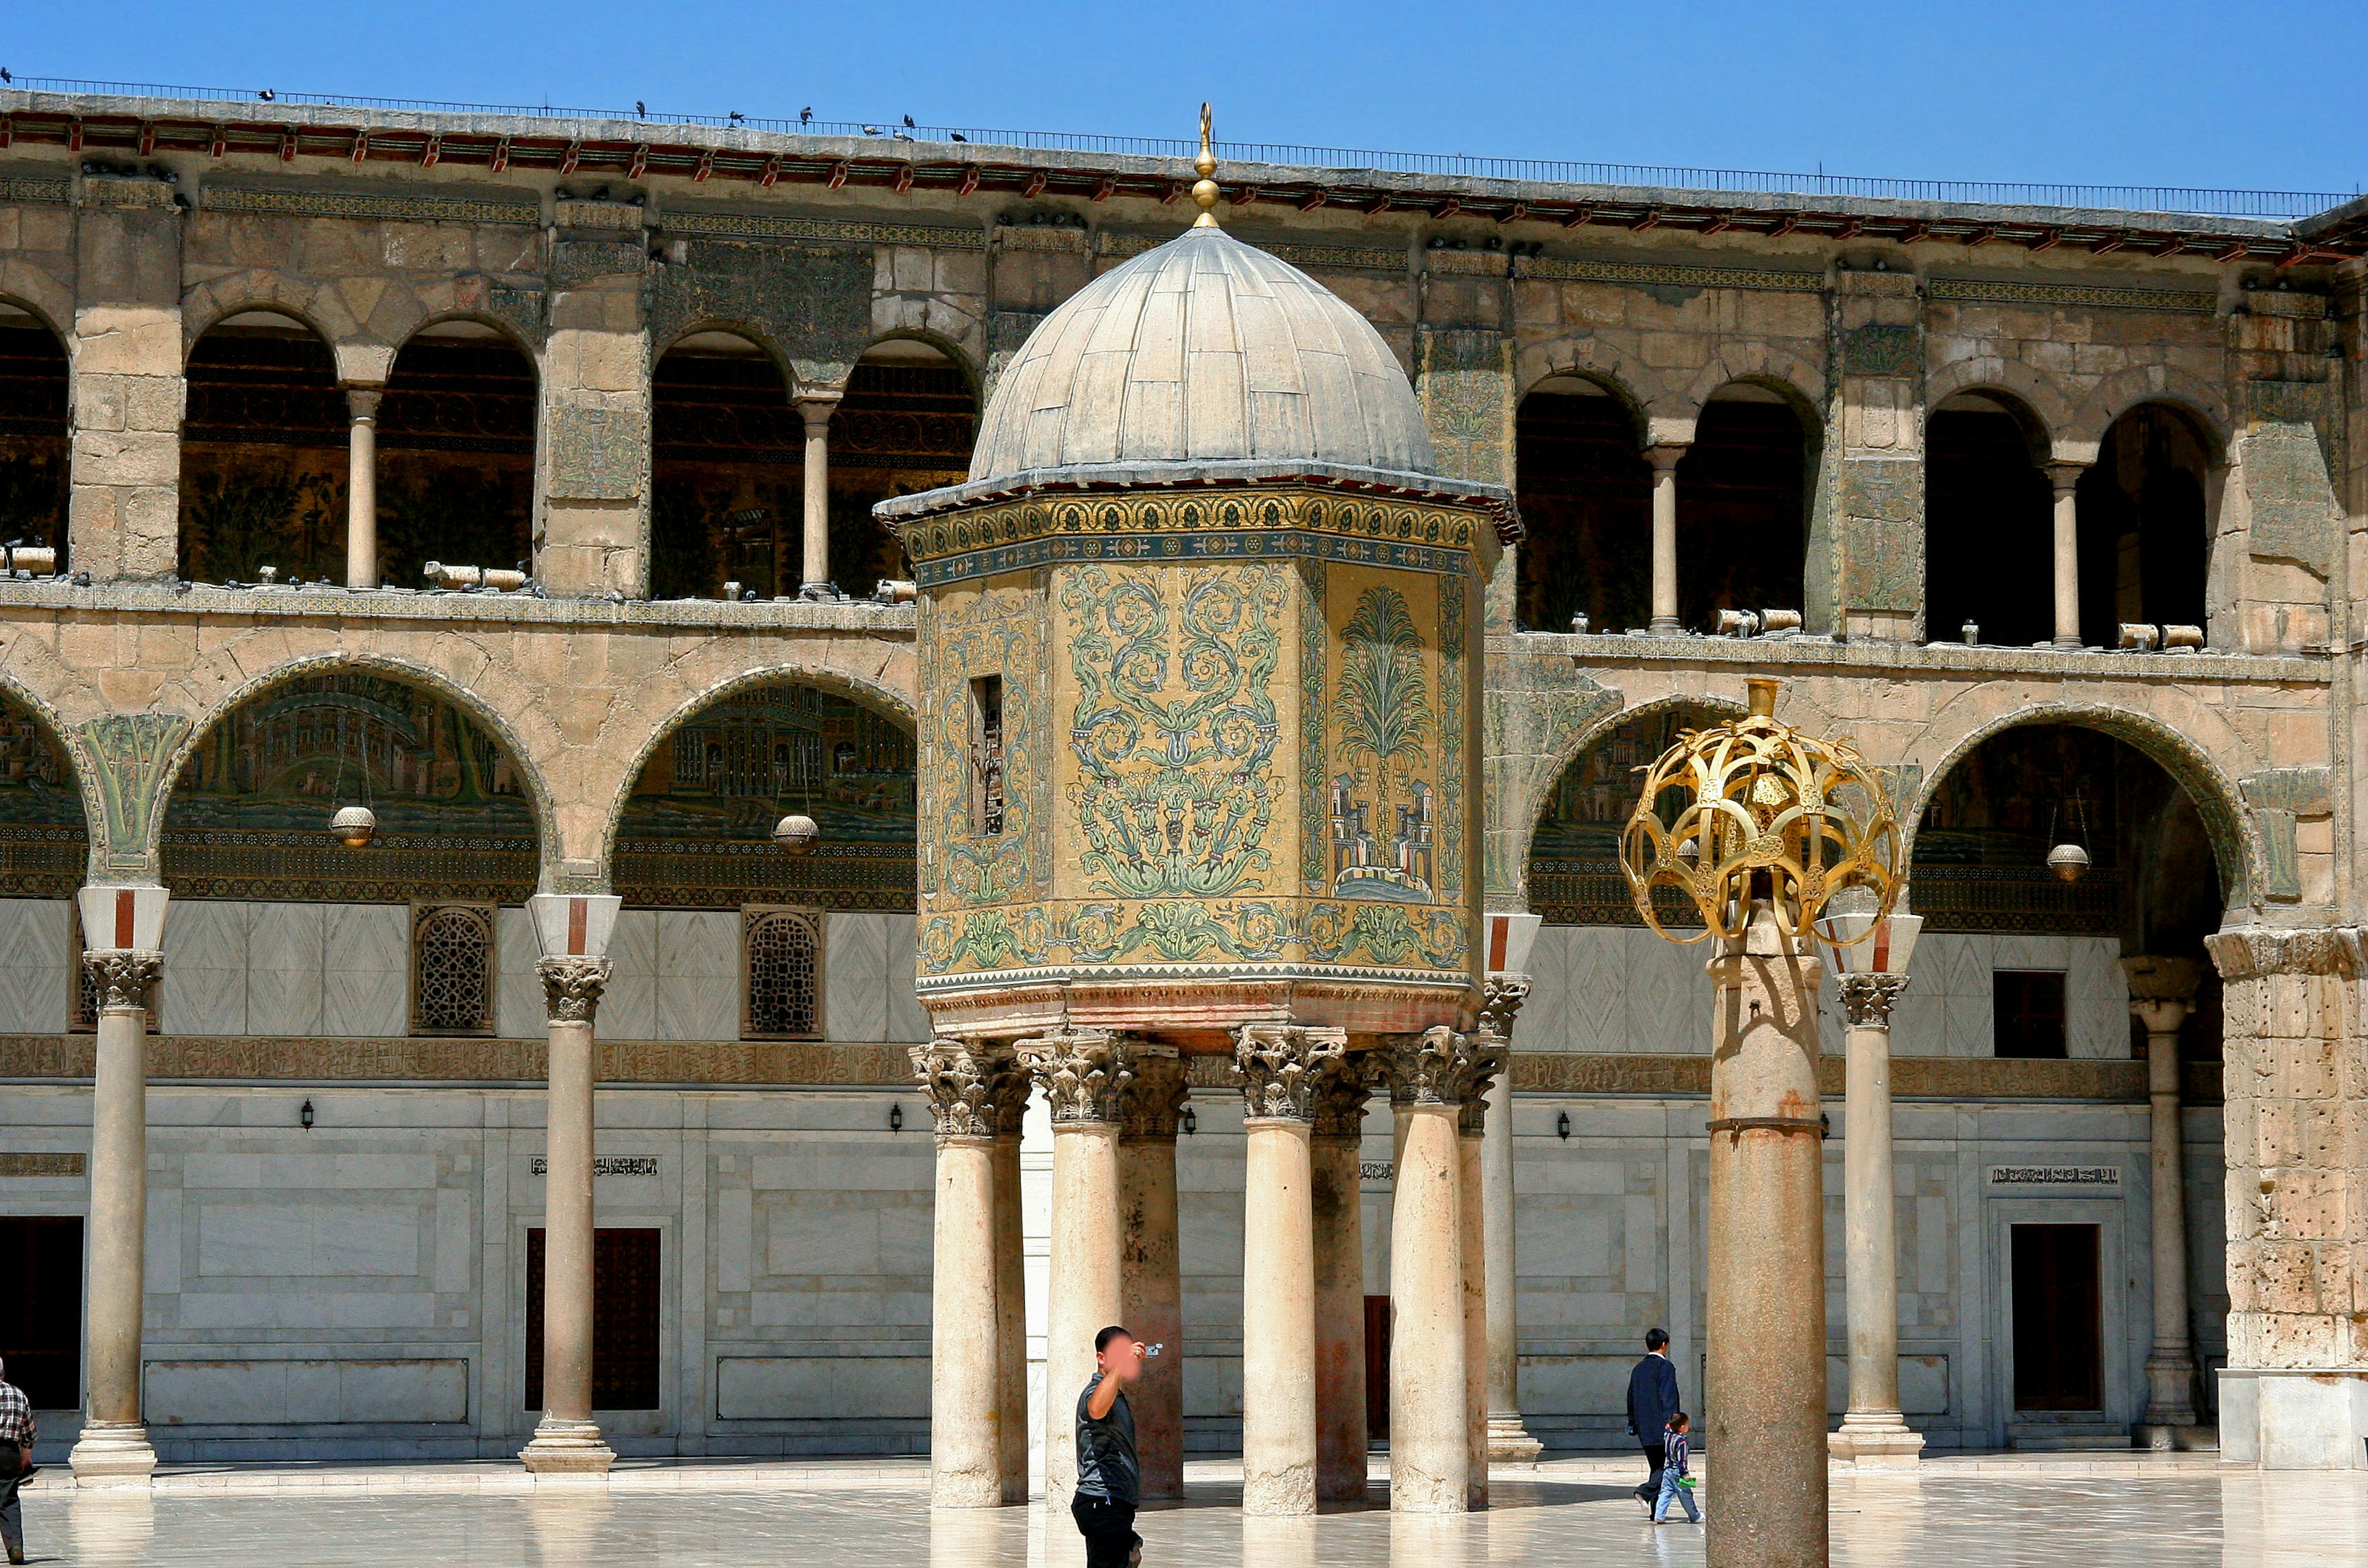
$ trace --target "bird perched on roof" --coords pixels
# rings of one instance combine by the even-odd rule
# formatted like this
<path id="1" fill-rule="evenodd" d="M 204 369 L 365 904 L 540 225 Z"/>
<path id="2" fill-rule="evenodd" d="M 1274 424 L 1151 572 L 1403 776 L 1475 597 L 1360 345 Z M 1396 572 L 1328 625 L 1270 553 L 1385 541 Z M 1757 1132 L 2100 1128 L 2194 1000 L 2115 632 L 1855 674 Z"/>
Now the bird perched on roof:
<path id="1" fill-rule="evenodd" d="M 968 138 L 959 131 L 950 132 L 951 140 L 956 142 L 967 142 Z"/>
<path id="2" fill-rule="evenodd" d="M 729 122 L 734 125 L 745 123 L 745 117 L 742 111 L 733 110 L 728 113 Z"/>
<path id="3" fill-rule="evenodd" d="M 875 137 L 884 135 L 886 130 L 882 127 L 869 125 L 864 125 L 861 129 L 864 135 Z"/>
<path id="4" fill-rule="evenodd" d="M 262 101 L 268 102 L 276 100 L 276 91 L 269 89 L 258 90 L 257 97 Z"/>
<path id="5" fill-rule="evenodd" d="M 800 123 L 803 125 L 811 122 L 814 111 L 810 106 L 802 108 L 800 115 Z"/>
<path id="6" fill-rule="evenodd" d="M 5 67 L 0 67 L 0 83 L 13 83 L 13 77 Z"/>
<path id="7" fill-rule="evenodd" d="M 637 118 L 646 118 L 647 114 L 645 102 L 642 100 L 636 100 L 635 108 Z"/>
<path id="8" fill-rule="evenodd" d="M 903 125 L 908 129 L 916 129 L 916 125 L 913 117 L 908 113 L 903 116 Z"/>

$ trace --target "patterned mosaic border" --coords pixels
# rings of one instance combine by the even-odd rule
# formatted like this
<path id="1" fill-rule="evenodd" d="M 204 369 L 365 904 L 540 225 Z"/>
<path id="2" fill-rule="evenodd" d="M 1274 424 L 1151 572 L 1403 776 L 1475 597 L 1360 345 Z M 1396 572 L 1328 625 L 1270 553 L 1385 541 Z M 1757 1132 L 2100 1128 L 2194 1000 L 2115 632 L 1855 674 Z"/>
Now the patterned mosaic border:
<path id="1" fill-rule="evenodd" d="M 1060 562 L 1103 561 L 1156 562 L 1221 558 L 1234 560 L 1303 558 L 1382 565 L 1446 575 L 1459 575 L 1470 571 L 1470 555 L 1464 551 L 1349 539 L 1300 530 L 1278 534 L 1212 535 L 1149 534 L 1115 538 L 1062 536 L 1037 540 L 917 564 L 916 580 L 924 588 Z"/>
<path id="2" fill-rule="evenodd" d="M 1926 281 L 1927 299 L 2001 303 L 2081 306 L 2208 314 L 2216 312 L 2218 296 L 2210 290 L 2183 290 L 1935 278 Z"/>
<path id="3" fill-rule="evenodd" d="M 70 203 L 72 199 L 72 182 L 68 178 L 17 177 L 0 178 L 0 200 L 55 203 Z"/>
<path id="4" fill-rule="evenodd" d="M 202 205 L 206 210 L 285 215 L 540 225 L 541 220 L 541 202 L 346 192 L 299 191 L 209 185 L 202 188 Z"/>
<path id="5" fill-rule="evenodd" d="M 1258 247 L 1267 253 L 1296 267 L 1405 272 L 1407 267 L 1407 254 L 1403 250 L 1300 244 L 1280 243 Z M 1097 254 L 1107 258 L 1129 258 L 1147 253 L 1177 236 L 1102 233 L 1098 236 Z"/>
<path id="6" fill-rule="evenodd" d="M 1525 257 L 1519 258 L 1513 273 L 1518 278 L 1696 288 L 1720 288 L 1821 293 L 1827 284 L 1824 272 L 1792 269 L 1721 267 L 1665 263 L 1640 263 Z"/>
<path id="7" fill-rule="evenodd" d="M 960 250 L 985 250 L 987 241 L 981 231 L 946 226 L 806 219 L 768 215 L 665 210 L 655 219 L 655 226 L 666 233 L 732 238 L 819 240 L 854 243 L 921 245 Z"/>

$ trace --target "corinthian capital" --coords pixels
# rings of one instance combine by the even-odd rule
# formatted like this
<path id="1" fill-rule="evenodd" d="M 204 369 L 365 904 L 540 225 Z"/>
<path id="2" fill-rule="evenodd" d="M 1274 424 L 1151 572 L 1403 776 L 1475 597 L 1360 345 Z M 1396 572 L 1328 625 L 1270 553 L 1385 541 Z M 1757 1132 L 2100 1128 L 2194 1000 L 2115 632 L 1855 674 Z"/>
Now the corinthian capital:
<path id="1" fill-rule="evenodd" d="M 1135 1058 L 1151 1049 L 1134 1036 L 1111 1031 L 1087 1030 L 1020 1040 L 1017 1048 L 1019 1059 L 1046 1096 L 1054 1123 L 1117 1123 L 1121 1119 L 1123 1094 L 1134 1076 Z"/>
<path id="2" fill-rule="evenodd" d="M 1384 1036 L 1377 1054 L 1395 1105 L 1447 1107 L 1458 1110 L 1461 1131 L 1472 1135 L 1480 1131 L 1488 1085 L 1505 1062 L 1505 1041 L 1486 1031 L 1466 1034 L 1440 1026 L 1416 1035 Z"/>
<path id="3" fill-rule="evenodd" d="M 1313 1134 L 1317 1137 L 1356 1138 L 1361 1136 L 1363 1113 L 1372 1087 L 1371 1069 L 1367 1057 L 1362 1053 L 1343 1056 L 1332 1069 L 1321 1074 L 1315 1092 L 1313 1108 Z"/>
<path id="4" fill-rule="evenodd" d="M 84 952 L 84 964 L 95 985 L 103 1007 L 146 1007 L 148 995 L 161 975 L 162 953 L 132 949 L 93 949 Z"/>
<path id="5" fill-rule="evenodd" d="M 1839 977 L 1839 987 L 1848 1027 L 1889 1028 L 1891 1007 L 1907 987 L 1909 977 L 1904 974 L 1854 973 Z"/>
<path id="6" fill-rule="evenodd" d="M 1315 1098 L 1323 1078 L 1345 1062 L 1346 1031 L 1293 1026 L 1246 1025 L 1237 1029 L 1235 1072 L 1243 1087 L 1247 1118 L 1312 1121 Z"/>
<path id="7" fill-rule="evenodd" d="M 545 990 L 548 1017 L 551 1022 L 592 1023 L 611 968 L 607 959 L 570 956 L 540 958 L 536 970 Z"/>
<path id="8" fill-rule="evenodd" d="M 1480 1028 L 1509 1040 L 1517 1015 L 1531 994 L 1532 979 L 1528 974 L 1508 972 L 1490 975 L 1484 983 L 1484 999 L 1480 1013 Z"/>
<path id="9" fill-rule="evenodd" d="M 928 1096 L 939 1139 L 992 1138 L 998 1132 L 1016 1065 L 1010 1050 L 985 1042 L 941 1036 L 928 1046 L 911 1046 L 909 1052 L 921 1090 Z"/>
<path id="10" fill-rule="evenodd" d="M 1121 1137 L 1131 1140 L 1173 1140 L 1178 1132 L 1178 1119 L 1190 1095 L 1185 1066 L 1179 1056 L 1137 1053 L 1132 1062 L 1133 1078 L 1121 1096 Z"/>

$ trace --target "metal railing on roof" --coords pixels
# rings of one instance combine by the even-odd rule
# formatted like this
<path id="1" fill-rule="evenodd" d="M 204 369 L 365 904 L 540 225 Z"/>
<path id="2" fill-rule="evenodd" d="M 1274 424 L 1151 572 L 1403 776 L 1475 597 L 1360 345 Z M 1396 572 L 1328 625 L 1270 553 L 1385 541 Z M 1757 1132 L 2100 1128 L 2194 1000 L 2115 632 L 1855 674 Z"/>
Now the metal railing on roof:
<path id="1" fill-rule="evenodd" d="M 2310 216 L 2353 199 L 2359 193 L 1941 180 L 1406 153 L 1260 142 L 1220 142 L 1215 151 L 1225 160 L 1345 172 L 1368 171 L 1535 182 L 1641 187 L 1695 191 L 2089 209 L 2258 219 L 2292 219 Z M 435 113 L 477 114 L 709 128 L 936 142 L 959 142 L 978 146 L 1190 159 L 1198 144 L 1188 140 L 939 125 L 906 125 L 902 116 L 875 122 L 582 108 L 556 106 L 472 104 L 261 89 L 233 89 L 21 77 L 13 84 L 21 89 L 58 93 Z"/>

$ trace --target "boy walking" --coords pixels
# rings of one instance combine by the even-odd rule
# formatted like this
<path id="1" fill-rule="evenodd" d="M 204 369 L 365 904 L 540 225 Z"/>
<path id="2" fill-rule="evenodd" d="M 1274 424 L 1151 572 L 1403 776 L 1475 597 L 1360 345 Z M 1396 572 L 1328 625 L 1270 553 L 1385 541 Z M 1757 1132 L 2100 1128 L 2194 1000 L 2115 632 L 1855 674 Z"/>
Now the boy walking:
<path id="1" fill-rule="evenodd" d="M 1673 1499 L 1681 1503 L 1690 1523 L 1701 1523 L 1701 1515 L 1687 1482 L 1688 1471 L 1690 1416 L 1680 1410 L 1669 1415 L 1664 1436 L 1664 1453 L 1660 1489 L 1650 1520 L 1656 1525 L 1664 1521 Z"/>

